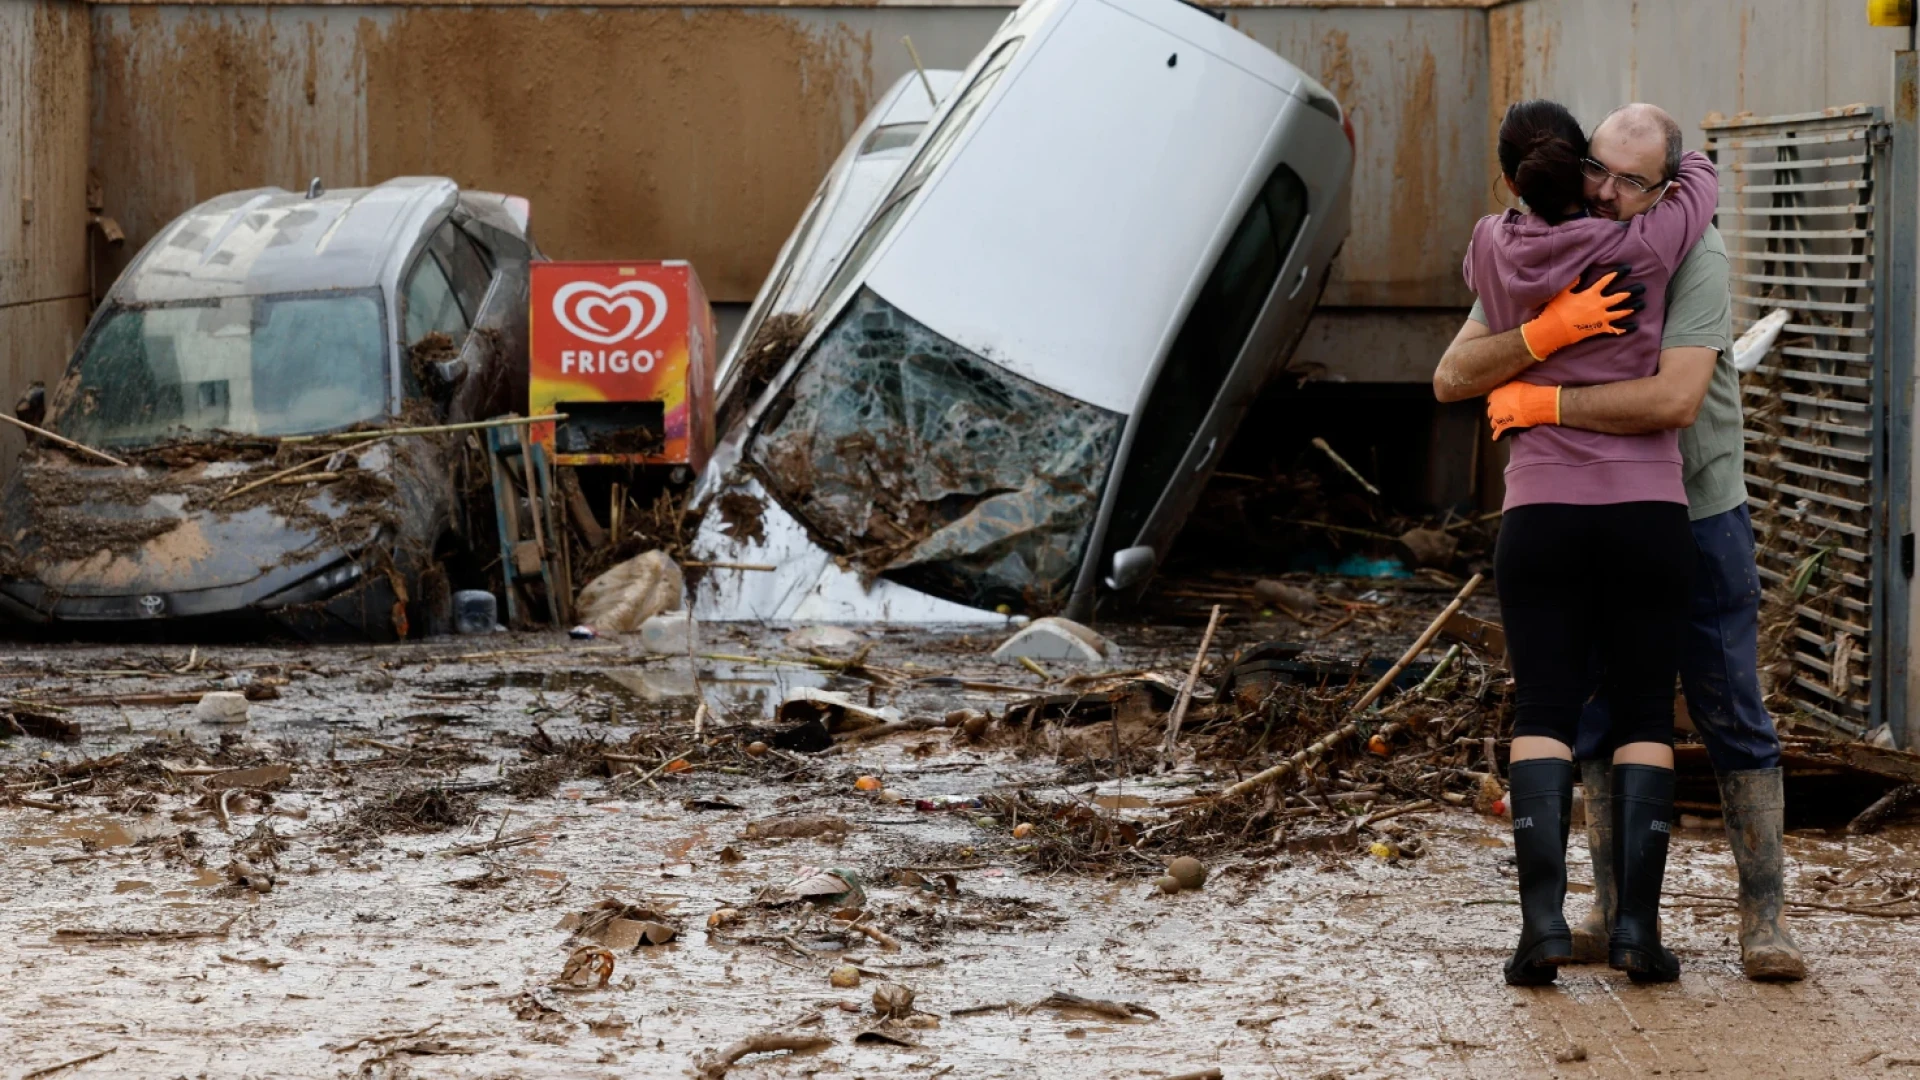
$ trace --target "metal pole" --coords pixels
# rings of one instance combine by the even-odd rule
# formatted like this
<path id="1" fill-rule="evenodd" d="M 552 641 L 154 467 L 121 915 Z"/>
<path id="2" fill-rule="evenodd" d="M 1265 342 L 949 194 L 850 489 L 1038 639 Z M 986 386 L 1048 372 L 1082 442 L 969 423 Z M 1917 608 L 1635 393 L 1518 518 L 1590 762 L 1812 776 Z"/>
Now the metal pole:
<path id="1" fill-rule="evenodd" d="M 1876 336 L 1882 339 L 1881 360 L 1884 367 L 1883 442 L 1887 549 L 1876 606 L 1886 611 L 1885 640 L 1876 643 L 1876 658 L 1884 656 L 1881 714 L 1897 746 L 1912 748 L 1920 731 L 1908 721 L 1909 706 L 1920 697 L 1914 681 L 1920 670 L 1912 661 L 1914 611 L 1915 531 L 1912 487 L 1916 452 L 1913 420 L 1916 332 L 1916 259 L 1920 251 L 1920 57 L 1914 50 L 1896 52 L 1893 59 L 1891 125 L 1880 156 L 1886 167 L 1874 199 L 1881 209 L 1877 263 Z"/>

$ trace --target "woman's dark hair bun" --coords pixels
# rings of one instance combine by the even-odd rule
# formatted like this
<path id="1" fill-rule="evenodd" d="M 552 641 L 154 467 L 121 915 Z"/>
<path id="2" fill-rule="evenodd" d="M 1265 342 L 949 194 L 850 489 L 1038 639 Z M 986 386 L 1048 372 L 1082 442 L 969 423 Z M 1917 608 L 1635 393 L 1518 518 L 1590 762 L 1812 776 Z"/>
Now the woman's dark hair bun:
<path id="1" fill-rule="evenodd" d="M 1556 102 L 1538 99 L 1516 103 L 1508 108 L 1499 130 L 1498 155 L 1504 173 L 1531 210 L 1550 223 L 1557 223 L 1582 202 L 1585 193 L 1580 164 L 1588 152 L 1587 138 L 1568 109 Z"/>

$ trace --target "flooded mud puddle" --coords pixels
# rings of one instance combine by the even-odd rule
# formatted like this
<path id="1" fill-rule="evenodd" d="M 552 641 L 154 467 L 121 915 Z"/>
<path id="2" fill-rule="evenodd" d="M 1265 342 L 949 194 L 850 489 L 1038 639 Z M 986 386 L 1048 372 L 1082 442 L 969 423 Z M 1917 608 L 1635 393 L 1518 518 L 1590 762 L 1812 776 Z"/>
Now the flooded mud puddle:
<path id="1" fill-rule="evenodd" d="M 0 695 L 43 698 L 212 690 L 245 671 L 277 688 L 243 726 L 198 724 L 189 705 L 70 706 L 79 744 L 17 738 L 0 744 L 7 791 L 59 806 L 0 805 L 0 975 L 18 1072 L 107 1052 L 60 1075 L 693 1076 L 707 1056 L 753 1033 L 787 1029 L 831 1040 L 815 1051 L 744 1057 L 726 1076 L 1170 1077 L 1217 1067 L 1225 1077 L 1739 1076 L 1887 1075 L 1888 1063 L 1920 1058 L 1904 1014 L 1919 953 L 1908 920 L 1804 908 L 1793 915 L 1816 975 L 1800 986 L 1758 986 L 1741 979 L 1730 906 L 1734 871 L 1723 840 L 1704 828 L 1677 835 L 1666 924 L 1688 970 L 1678 986 L 1642 988 L 1603 968 L 1567 968 L 1557 989 L 1514 991 L 1498 975 L 1518 923 L 1503 822 L 1452 807 L 1404 816 L 1425 854 L 1392 862 L 1355 849 L 1209 853 L 1205 888 L 1164 895 L 1158 858 L 1117 850 L 1094 868 L 1045 868 L 990 796 L 1009 791 L 1074 800 L 1147 829 L 1159 806 L 1204 786 L 1191 768 L 1112 775 L 1087 760 L 944 727 L 955 709 L 1004 714 L 1017 688 L 1059 691 L 1024 669 L 993 664 L 985 637 L 875 635 L 876 681 L 810 666 L 769 630 L 705 642 L 706 653 L 766 661 L 644 658 L 634 646 L 579 648 L 553 636 L 507 636 L 381 649 L 12 649 L 0 653 Z M 1873 838 L 1790 837 L 1790 895 L 1832 907 L 1869 907 L 1916 885 L 1915 832 L 1898 827 Z M 801 686 L 844 693 L 928 724 L 818 753 L 745 750 L 781 700 Z M 1183 672 L 1190 634 L 1119 634 L 1124 666 Z M 887 984 L 911 989 L 913 1014 L 883 1025 L 872 999 Z M 1584 848 L 1575 840 L 1573 917 L 1586 905 Z M 858 969 L 857 987 L 829 982 L 841 966 Z"/>

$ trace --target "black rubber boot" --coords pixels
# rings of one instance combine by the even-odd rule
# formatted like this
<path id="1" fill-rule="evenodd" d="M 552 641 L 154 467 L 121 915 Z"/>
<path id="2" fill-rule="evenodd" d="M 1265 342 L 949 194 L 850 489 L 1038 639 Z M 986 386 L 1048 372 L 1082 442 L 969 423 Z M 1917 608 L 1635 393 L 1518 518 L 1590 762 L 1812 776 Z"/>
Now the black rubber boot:
<path id="1" fill-rule="evenodd" d="M 1573 954 L 1571 935 L 1562 911 L 1567 887 L 1566 853 L 1571 821 L 1570 815 L 1574 769 L 1572 762 L 1555 759 L 1536 759 L 1514 763 L 1510 769 L 1511 788 L 1508 799 L 1512 821 L 1523 924 L 1519 944 L 1504 970 L 1506 982 L 1516 986 L 1541 986 L 1554 982 L 1559 965 L 1571 962 Z"/>
<path id="2" fill-rule="evenodd" d="M 1728 772 L 1719 779 L 1726 831 L 1739 873 L 1740 940 L 1744 972 L 1749 979 L 1760 981 L 1795 981 L 1806 977 L 1804 956 L 1782 922 L 1784 892 L 1783 857 L 1784 793 L 1781 769 Z"/>
<path id="3" fill-rule="evenodd" d="M 1607 760 L 1581 761 L 1579 768 L 1584 795 L 1586 830 L 1592 865 L 1594 887 L 1592 907 L 1581 923 L 1572 930 L 1574 963 L 1602 963 L 1607 962 L 1617 896 L 1614 869 L 1612 802 L 1612 764 Z"/>
<path id="4" fill-rule="evenodd" d="M 1660 943 L 1659 905 L 1667 859 L 1673 810 L 1674 772 L 1670 769 L 1646 765 L 1616 764 L 1613 773 L 1613 810 L 1617 897 L 1616 921 L 1610 937 L 1609 966 L 1628 972 L 1633 982 L 1670 982 L 1679 979 L 1680 960 Z"/>

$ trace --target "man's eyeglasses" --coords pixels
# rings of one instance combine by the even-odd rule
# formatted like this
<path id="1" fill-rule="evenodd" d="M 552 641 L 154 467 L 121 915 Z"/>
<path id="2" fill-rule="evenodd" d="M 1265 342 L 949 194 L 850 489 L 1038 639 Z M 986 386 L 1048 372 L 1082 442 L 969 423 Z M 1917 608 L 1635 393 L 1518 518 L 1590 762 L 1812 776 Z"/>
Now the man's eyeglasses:
<path id="1" fill-rule="evenodd" d="M 1597 160 L 1589 157 L 1582 159 L 1581 166 L 1583 174 L 1586 178 L 1596 183 L 1603 183 L 1610 178 L 1625 187 L 1644 195 L 1659 190 L 1663 193 L 1672 180 L 1661 181 L 1650 185 L 1612 172 Z"/>

